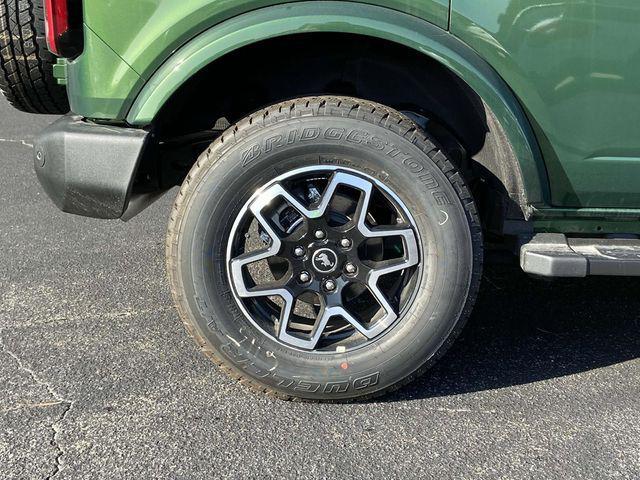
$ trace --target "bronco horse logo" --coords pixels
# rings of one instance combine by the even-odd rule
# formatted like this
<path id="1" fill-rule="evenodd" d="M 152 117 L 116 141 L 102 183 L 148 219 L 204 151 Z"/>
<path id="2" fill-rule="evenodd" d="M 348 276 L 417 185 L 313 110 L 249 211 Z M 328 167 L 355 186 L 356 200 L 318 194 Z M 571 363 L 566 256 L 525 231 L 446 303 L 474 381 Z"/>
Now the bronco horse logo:
<path id="1" fill-rule="evenodd" d="M 321 264 L 320 265 L 326 268 L 331 268 L 333 267 L 333 263 L 327 254 L 323 252 L 324 253 L 320 253 L 317 257 L 317 261 Z"/>
<path id="2" fill-rule="evenodd" d="M 321 272 L 325 273 L 333 270 L 337 263 L 338 259 L 335 253 L 328 249 L 320 249 L 314 254 L 313 259 L 313 265 L 315 269 Z"/>

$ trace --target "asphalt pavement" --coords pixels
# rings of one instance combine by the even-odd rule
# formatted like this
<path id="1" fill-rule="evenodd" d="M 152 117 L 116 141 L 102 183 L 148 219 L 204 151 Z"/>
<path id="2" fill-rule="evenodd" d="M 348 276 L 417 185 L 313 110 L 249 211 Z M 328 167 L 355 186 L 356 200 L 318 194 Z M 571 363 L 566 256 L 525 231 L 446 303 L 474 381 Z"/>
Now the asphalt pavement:
<path id="1" fill-rule="evenodd" d="M 549 282 L 529 278 L 508 262 L 487 267 L 476 310 L 455 346 L 427 375 L 395 394 L 371 402 L 348 405 L 322 405 L 285 402 L 258 395 L 230 380 L 199 352 L 183 329 L 171 301 L 164 268 L 164 236 L 173 192 L 128 223 L 80 218 L 58 212 L 37 183 L 32 167 L 32 136 L 56 118 L 20 114 L 0 99 L 0 479 L 75 479 L 345 478 L 632 479 L 640 479 L 640 279 L 610 278 Z"/>

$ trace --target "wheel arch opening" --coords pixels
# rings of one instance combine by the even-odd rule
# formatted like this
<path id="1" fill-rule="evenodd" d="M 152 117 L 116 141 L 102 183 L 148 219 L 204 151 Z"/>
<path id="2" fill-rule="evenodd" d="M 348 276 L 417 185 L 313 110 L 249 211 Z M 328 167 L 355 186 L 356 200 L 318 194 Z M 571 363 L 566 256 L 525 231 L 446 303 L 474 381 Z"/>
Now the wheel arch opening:
<path id="1" fill-rule="evenodd" d="M 359 34 L 318 32 L 289 35 L 264 40 L 237 49 L 212 62 L 190 78 L 172 95 L 155 117 L 152 128 L 161 145 L 178 146 L 163 152 L 165 181 L 179 183 L 197 156 L 219 132 L 253 112 L 272 104 L 303 96 L 320 95 L 343 95 L 375 101 L 409 114 L 441 142 L 442 147 L 452 151 L 474 192 L 485 225 L 497 231 L 504 230 L 505 226 L 529 218 L 529 204 L 521 165 L 505 129 L 486 102 L 459 76 L 440 62 L 412 48 L 387 40 Z M 184 155 L 184 141 L 191 154 Z M 141 169 L 142 175 L 153 167 Z"/>

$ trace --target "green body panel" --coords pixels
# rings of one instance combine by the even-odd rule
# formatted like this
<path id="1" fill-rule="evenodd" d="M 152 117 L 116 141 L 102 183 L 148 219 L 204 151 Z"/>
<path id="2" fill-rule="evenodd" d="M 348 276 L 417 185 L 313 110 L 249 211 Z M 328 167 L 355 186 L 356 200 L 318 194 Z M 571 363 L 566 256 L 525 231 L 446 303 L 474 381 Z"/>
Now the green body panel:
<path id="1" fill-rule="evenodd" d="M 640 207 L 640 2 L 635 0 L 493 0 L 487 3 L 476 0 L 452 0 L 451 31 L 474 48 L 494 67 L 516 93 L 534 125 L 549 173 L 552 205 L 568 207 Z"/>
<path id="2" fill-rule="evenodd" d="M 142 126 L 149 124 L 167 99 L 191 75 L 220 56 L 249 43 L 281 35 L 309 32 L 342 32 L 375 36 L 414 48 L 446 65 L 474 88 L 491 109 L 505 131 L 520 164 L 527 199 L 538 230 L 597 233 L 640 231 L 639 215 L 640 201 L 640 121 L 640 3 L 636 0 L 450 0 L 401 0 L 319 1 L 231 0 L 83 0 L 86 27 L 84 54 L 67 64 L 66 77 L 72 110 L 85 117 Z M 61 78 L 65 69 L 58 67 Z"/>
<path id="3" fill-rule="evenodd" d="M 534 211 L 534 231 L 542 232 L 589 234 L 640 234 L 640 209 L 620 209 L 586 208 L 580 209 L 558 208 L 550 208 Z"/>
<path id="4" fill-rule="evenodd" d="M 73 112 L 86 117 L 115 121 L 123 120 L 129 106 L 144 83 L 138 74 L 89 28 L 84 28 L 84 50 L 81 56 L 67 64 L 67 89 L 70 105 Z"/>
<path id="5" fill-rule="evenodd" d="M 237 15 L 265 7 L 281 4 L 293 3 L 297 0 L 147 0 L 143 1 L 121 0 L 84 0 L 85 22 L 119 54 L 133 69 L 146 79 L 176 49 L 195 36 L 211 27 Z M 361 3 L 376 5 L 404 12 L 427 20 L 445 29 L 448 25 L 449 11 L 449 0 L 357 0 Z M 114 21 L 114 12 L 127 12 L 117 16 L 117 21 Z"/>
<path id="6" fill-rule="evenodd" d="M 303 32 L 347 32 L 382 38 L 413 48 L 440 61 L 466 81 L 488 105 L 500 121 L 519 160 L 528 203 L 533 205 L 544 204 L 546 184 L 544 166 L 536 146 L 535 139 L 522 110 L 509 89 L 488 65 L 466 46 L 438 27 L 412 16 L 380 7 L 344 2 L 305 2 L 284 6 L 270 7 L 236 17 L 201 34 L 176 52 L 150 79 L 136 100 L 127 118 L 128 124 L 144 126 L 150 123 L 163 105 L 179 87 L 201 69 L 216 59 L 233 50 L 262 39 Z"/>

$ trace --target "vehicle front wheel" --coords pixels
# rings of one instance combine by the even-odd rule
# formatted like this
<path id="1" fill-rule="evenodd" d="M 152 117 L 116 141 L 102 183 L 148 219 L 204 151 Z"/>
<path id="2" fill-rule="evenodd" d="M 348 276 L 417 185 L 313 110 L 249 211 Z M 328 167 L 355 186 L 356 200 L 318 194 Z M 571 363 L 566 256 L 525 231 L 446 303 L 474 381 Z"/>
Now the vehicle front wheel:
<path id="1" fill-rule="evenodd" d="M 185 325 L 203 351 L 232 376 L 253 387 L 282 398 L 333 401 L 375 396 L 396 388 L 416 377 L 441 356 L 461 329 L 472 308 L 480 278 L 482 259 L 481 232 L 473 200 L 461 176 L 435 141 L 407 117 L 383 105 L 346 97 L 313 97 L 278 104 L 247 117 L 218 138 L 199 159 L 182 186 L 172 213 L 167 240 L 168 269 L 174 297 Z"/>

